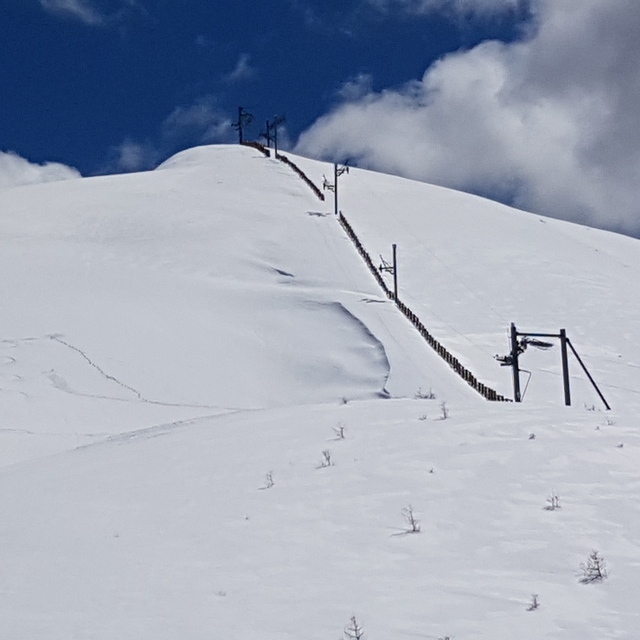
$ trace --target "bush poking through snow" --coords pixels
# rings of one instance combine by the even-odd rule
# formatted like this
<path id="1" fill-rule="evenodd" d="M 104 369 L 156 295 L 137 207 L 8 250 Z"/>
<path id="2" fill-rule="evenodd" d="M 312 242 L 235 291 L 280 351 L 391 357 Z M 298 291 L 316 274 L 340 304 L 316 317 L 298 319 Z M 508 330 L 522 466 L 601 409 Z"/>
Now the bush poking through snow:
<path id="1" fill-rule="evenodd" d="M 420 532 L 421 528 L 420 521 L 416 518 L 411 505 L 407 505 L 409 506 L 402 510 L 402 514 L 409 527 L 406 531 L 409 533 L 416 533 Z"/>
<path id="2" fill-rule="evenodd" d="M 553 493 L 547 498 L 547 505 L 543 508 L 548 511 L 554 511 L 561 508 L 559 496 Z"/>
<path id="3" fill-rule="evenodd" d="M 437 395 L 433 392 L 431 388 L 426 393 L 422 391 L 421 387 L 419 387 L 415 394 L 415 399 L 424 399 L 431 400 L 436 399 Z"/>
<path id="4" fill-rule="evenodd" d="M 357 621 L 356 617 L 352 615 L 349 625 L 345 628 L 344 633 L 346 640 L 364 640 L 364 632 L 362 628 Z"/>
<path id="5" fill-rule="evenodd" d="M 333 428 L 334 432 L 336 436 L 335 440 L 341 440 L 345 439 L 345 426 L 341 423 L 339 423 L 338 426 Z"/>
<path id="6" fill-rule="evenodd" d="M 527 607 L 526 611 L 534 611 L 538 609 L 540 605 L 539 602 L 538 598 L 538 594 L 532 594 L 531 599 L 531 601 Z"/>
<path id="7" fill-rule="evenodd" d="M 325 468 L 331 466 L 333 466 L 332 455 L 330 450 L 323 450 L 322 453 L 323 458 L 320 464 L 317 468 Z"/>
<path id="8" fill-rule="evenodd" d="M 273 476 L 273 473 L 274 472 L 270 471 L 265 475 L 265 482 L 264 486 L 259 489 L 263 490 L 269 489 L 274 486 Z"/>
<path id="9" fill-rule="evenodd" d="M 581 583 L 586 584 L 602 581 L 608 577 L 608 573 L 606 569 L 606 564 L 604 560 L 595 549 L 590 555 L 588 559 L 580 565 L 582 573 Z"/>
<path id="10" fill-rule="evenodd" d="M 442 420 L 446 420 L 449 416 L 449 409 L 446 402 L 444 401 L 440 403 L 441 414 L 441 418 Z"/>

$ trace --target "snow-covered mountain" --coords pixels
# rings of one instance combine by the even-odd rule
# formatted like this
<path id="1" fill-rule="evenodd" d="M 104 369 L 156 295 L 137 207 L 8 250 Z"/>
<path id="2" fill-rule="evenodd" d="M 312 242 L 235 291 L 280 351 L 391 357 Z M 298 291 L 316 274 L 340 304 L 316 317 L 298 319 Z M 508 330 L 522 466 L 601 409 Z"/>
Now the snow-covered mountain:
<path id="1" fill-rule="evenodd" d="M 450 369 L 381 289 L 334 215 L 331 192 L 323 203 L 288 165 L 248 147 L 220 146 L 185 150 L 153 172 L 0 189 L 1 352 L 0 501 L 5 516 L 0 529 L 0 638 L 156 640 L 230 638 L 277 640 L 341 638 L 353 615 L 369 640 L 410 638 L 599 640 L 640 638 L 638 604 L 640 443 L 636 421 L 640 404 L 640 349 L 637 338 L 640 244 L 638 240 L 514 210 L 470 195 L 353 168 L 339 178 L 339 206 L 375 262 L 397 244 L 399 296 L 429 330 L 477 379 L 510 398 L 512 373 L 492 356 L 509 352 L 508 327 L 553 334 L 564 328 L 613 409 L 607 412 L 574 358 L 570 361 L 572 406 L 564 407 L 559 347 L 522 354 L 524 403 L 487 402 Z M 607 561 L 609 576 L 601 582 L 583 585 L 581 566 L 595 549 Z M 291 156 L 314 184 L 333 179 L 333 166 Z M 408 510 L 419 520 L 419 532 L 409 533 Z"/>

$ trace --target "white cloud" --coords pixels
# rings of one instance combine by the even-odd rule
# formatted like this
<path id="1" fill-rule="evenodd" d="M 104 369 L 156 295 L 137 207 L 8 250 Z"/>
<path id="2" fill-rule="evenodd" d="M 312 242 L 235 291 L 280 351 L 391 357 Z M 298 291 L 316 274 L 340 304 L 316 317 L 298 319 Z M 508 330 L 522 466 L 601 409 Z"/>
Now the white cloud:
<path id="1" fill-rule="evenodd" d="M 250 55 L 246 53 L 240 54 L 240 56 L 233 71 L 227 75 L 226 80 L 234 82 L 253 79 L 256 74 L 256 70 L 250 63 Z"/>
<path id="2" fill-rule="evenodd" d="M 344 83 L 338 93 L 338 96 L 345 101 L 356 101 L 372 92 L 372 76 L 369 74 L 360 74 Z"/>
<path id="3" fill-rule="evenodd" d="M 130 9 L 140 9 L 137 0 L 112 0 L 108 3 L 106 8 L 103 7 L 104 3 L 96 0 L 39 0 L 41 7 L 46 11 L 64 18 L 76 20 L 90 26 L 104 26 L 112 23 L 120 18 Z"/>
<path id="4" fill-rule="evenodd" d="M 100 25 L 104 23 L 105 17 L 87 0 L 40 0 L 41 6 L 47 11 L 61 16 L 78 20 L 88 25 Z"/>
<path id="5" fill-rule="evenodd" d="M 82 175 L 75 169 L 59 163 L 48 163 L 40 164 L 32 163 L 13 152 L 0 152 L 0 188 L 4 188 L 16 186 L 78 178 Z"/>
<path id="6" fill-rule="evenodd" d="M 159 151 L 149 142 L 136 142 L 130 139 L 127 139 L 111 150 L 111 159 L 101 173 L 125 172 L 126 173 L 147 170 L 155 167 L 160 158 Z"/>
<path id="7" fill-rule="evenodd" d="M 165 120 L 162 127 L 162 137 L 165 144 L 179 143 L 183 141 L 200 144 L 206 143 L 229 142 L 233 139 L 233 130 L 231 124 L 231 119 L 218 108 L 215 98 L 206 95 L 189 105 L 178 106 Z"/>
<path id="8" fill-rule="evenodd" d="M 508 200 L 525 209 L 636 234 L 640 234 L 640 48 L 636 43 L 640 22 L 640 4 L 635 0 L 620 0 L 604 3 L 599 0 L 538 0 L 534 6 L 538 28 L 528 41 L 506 44 L 488 41 L 472 50 L 449 55 L 427 69 L 423 77 L 399 89 L 368 94 L 340 104 L 300 136 L 297 151 L 329 158 L 356 157 L 361 165 Z"/>
<path id="9" fill-rule="evenodd" d="M 528 0 L 368 0 L 369 3 L 379 10 L 384 11 L 401 10 L 416 14 L 444 11 L 467 14 L 481 14 L 502 12 L 519 8 L 526 4 Z"/>

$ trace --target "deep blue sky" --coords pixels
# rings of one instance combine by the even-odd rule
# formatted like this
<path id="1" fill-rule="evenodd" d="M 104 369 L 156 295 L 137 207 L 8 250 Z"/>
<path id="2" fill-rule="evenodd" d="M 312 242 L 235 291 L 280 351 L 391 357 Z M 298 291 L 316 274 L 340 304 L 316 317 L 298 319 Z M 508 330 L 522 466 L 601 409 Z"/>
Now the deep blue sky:
<path id="1" fill-rule="evenodd" d="M 113 150 L 126 141 L 145 145 L 156 152 L 155 162 L 176 151 L 203 141 L 202 123 L 166 131 L 168 117 L 180 107 L 184 111 L 199 103 L 206 103 L 208 110 L 232 118 L 241 104 L 257 118 L 248 135 L 256 138 L 264 121 L 276 113 L 286 113 L 288 132 L 292 139 L 330 109 L 342 84 L 360 74 L 371 74 L 374 89 L 391 88 L 421 77 L 431 62 L 448 52 L 469 48 L 486 39 L 512 40 L 519 35 L 528 16 L 524 12 L 500 13 L 499 17 L 448 16 L 435 12 L 415 16 L 405 11 L 380 12 L 362 0 L 181 0 L 0 0 L 0 151 L 12 150 L 34 162 L 58 161 L 78 168 L 85 175 L 116 169 Z M 243 59 L 246 72 L 230 77 Z"/>

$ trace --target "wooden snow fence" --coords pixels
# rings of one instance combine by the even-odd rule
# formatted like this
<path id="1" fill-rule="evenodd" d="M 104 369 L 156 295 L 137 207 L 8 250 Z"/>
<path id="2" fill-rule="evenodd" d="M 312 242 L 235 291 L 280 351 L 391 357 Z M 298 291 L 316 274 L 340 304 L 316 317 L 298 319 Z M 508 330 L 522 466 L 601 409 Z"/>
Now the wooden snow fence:
<path id="1" fill-rule="evenodd" d="M 511 400 L 498 393 L 490 387 L 478 381 L 471 371 L 462 365 L 458 359 L 452 354 L 431 334 L 413 311 L 405 304 L 398 299 L 394 299 L 394 295 L 385 282 L 380 272 L 375 266 L 370 256 L 344 215 L 340 211 L 338 220 L 388 299 L 394 300 L 396 306 L 416 329 L 425 340 L 434 350 L 451 368 L 458 375 L 477 392 L 489 401 L 510 402 Z M 287 157 L 281 154 L 276 154 L 276 158 L 291 167 L 298 175 L 312 190 L 320 200 L 324 201 L 325 197 L 321 190 L 317 187 L 301 169 Z M 244 142 L 245 146 L 250 146 L 262 151 L 267 157 L 271 156 L 269 150 L 258 142 Z"/>
<path id="2" fill-rule="evenodd" d="M 325 196 L 322 192 L 301 169 L 286 156 L 279 154 L 276 154 L 276 158 L 286 164 L 294 170 L 299 176 L 311 189 L 320 200 L 323 201 L 325 200 Z"/>
<path id="3" fill-rule="evenodd" d="M 263 153 L 266 157 L 270 157 L 271 155 L 270 149 L 269 149 L 262 144 L 256 141 L 244 141 L 240 143 L 244 146 L 253 148 Z"/>
<path id="4" fill-rule="evenodd" d="M 450 367 L 456 373 L 475 390 L 488 400 L 493 401 L 507 402 L 511 400 L 499 394 L 493 389 L 482 383 L 452 354 L 437 340 L 433 336 L 427 329 L 417 316 L 408 306 L 398 299 L 394 299 L 394 295 L 384 281 L 380 272 L 375 266 L 371 258 L 344 215 L 340 212 L 339 221 L 356 248 L 387 297 L 395 302 L 396 306 L 418 331 L 425 340 Z"/>

